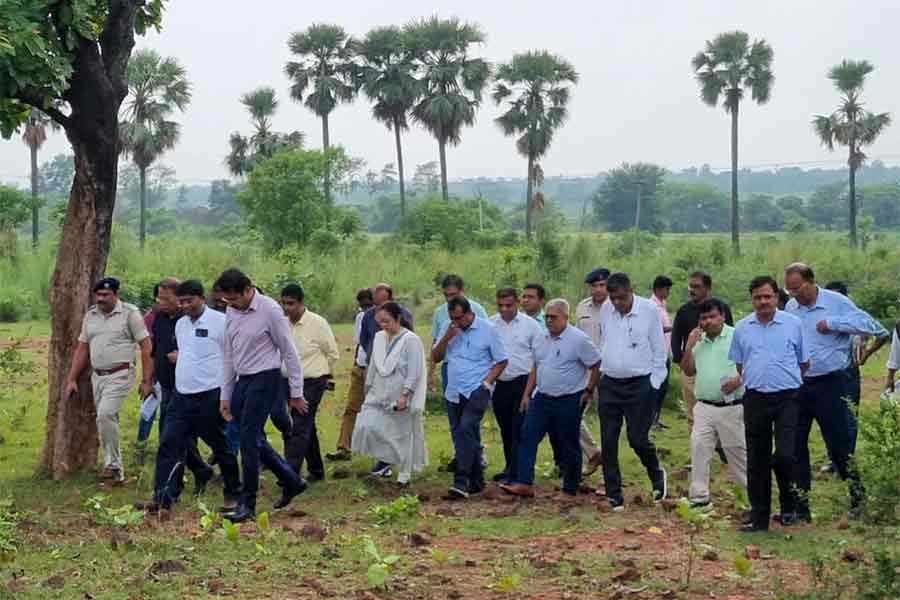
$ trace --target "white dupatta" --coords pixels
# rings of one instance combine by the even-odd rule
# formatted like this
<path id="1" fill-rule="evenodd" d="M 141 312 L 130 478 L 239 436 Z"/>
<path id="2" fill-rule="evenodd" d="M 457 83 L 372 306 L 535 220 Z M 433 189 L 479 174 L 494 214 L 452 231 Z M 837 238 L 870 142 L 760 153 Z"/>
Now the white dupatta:
<path id="1" fill-rule="evenodd" d="M 410 343 L 410 339 L 417 336 L 411 331 L 406 330 L 399 334 L 390 353 L 387 352 L 388 341 L 386 332 L 378 331 L 374 338 L 372 355 L 369 359 L 369 367 L 374 367 L 381 377 L 388 377 L 396 370 L 403 346 Z M 422 368 L 418 380 L 415 385 L 410 403 L 409 410 L 414 413 L 423 413 L 425 408 L 427 388 L 427 380 L 425 370 L 425 359 L 423 346 L 419 344 L 418 350 L 420 354 Z"/>

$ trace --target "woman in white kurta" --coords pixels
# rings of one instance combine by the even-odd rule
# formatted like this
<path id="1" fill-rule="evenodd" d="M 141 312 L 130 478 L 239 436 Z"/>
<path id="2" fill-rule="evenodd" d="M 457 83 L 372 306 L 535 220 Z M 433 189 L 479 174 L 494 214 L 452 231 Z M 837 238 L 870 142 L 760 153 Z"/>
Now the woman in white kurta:
<path id="1" fill-rule="evenodd" d="M 392 465 L 398 469 L 398 484 L 408 486 L 412 471 L 421 471 L 427 464 L 423 419 L 426 391 L 425 355 L 421 339 L 401 323 L 401 308 L 392 301 L 381 306 L 376 313 L 376 320 L 381 328 L 374 338 L 373 350 L 368 363 L 365 386 L 365 401 L 356 422 L 352 439 L 352 451 L 370 455 L 378 461 L 370 473 L 375 476 L 390 476 Z"/>

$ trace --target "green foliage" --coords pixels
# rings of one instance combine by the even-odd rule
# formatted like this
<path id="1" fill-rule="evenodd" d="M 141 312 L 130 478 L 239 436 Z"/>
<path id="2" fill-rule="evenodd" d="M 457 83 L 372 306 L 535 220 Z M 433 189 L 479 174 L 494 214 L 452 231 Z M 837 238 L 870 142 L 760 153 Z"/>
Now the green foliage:
<path id="1" fill-rule="evenodd" d="M 419 515 L 420 501 L 417 495 L 412 495 L 408 494 L 399 497 L 388 504 L 380 504 L 373 507 L 372 511 L 378 523 L 383 524 L 392 523 L 401 520 L 407 519 Z"/>
<path id="2" fill-rule="evenodd" d="M 741 554 L 736 554 L 733 560 L 734 571 L 740 576 L 745 578 L 751 576 L 753 568 L 751 561 Z"/>
<path id="3" fill-rule="evenodd" d="M 286 134 L 271 131 L 271 119 L 274 115 L 278 106 L 275 90 L 268 86 L 262 86 L 242 95 L 240 101 L 250 114 L 255 133 L 247 137 L 233 131 L 229 139 L 230 151 L 224 162 L 232 174 L 240 177 L 248 174 L 261 162 L 284 150 L 300 149 L 304 148 L 305 136 L 302 132 L 296 131 Z M 214 208 L 212 197 L 210 198 L 210 209 Z M 235 206 L 236 212 L 240 213 L 240 208 Z M 213 182 L 214 190 L 217 182 Z"/>
<path id="4" fill-rule="evenodd" d="M 521 587 L 522 579 L 521 575 L 517 573 L 502 575 L 495 582 L 490 585 L 491 588 L 499 592 L 506 594 L 511 594 L 518 591 Z"/>
<path id="5" fill-rule="evenodd" d="M 22 545 L 23 541 L 19 531 L 18 525 L 22 515 L 14 509 L 13 501 L 9 499 L 2 499 L 0 502 L 0 564 L 13 561 L 19 549 Z"/>
<path id="6" fill-rule="evenodd" d="M 886 321 L 894 321 L 897 317 L 897 306 L 900 295 L 900 287 L 893 278 L 878 278 L 854 289 L 853 296 L 856 303 L 874 317 Z"/>
<path id="7" fill-rule="evenodd" d="M 236 545 L 240 538 L 240 523 L 234 523 L 227 518 L 222 520 L 222 524 L 219 530 L 220 535 L 232 544 Z"/>
<path id="8" fill-rule="evenodd" d="M 364 535 L 362 539 L 364 552 L 370 560 L 370 564 L 366 571 L 366 576 L 371 587 L 386 588 L 389 579 L 392 566 L 400 560 L 400 555 L 392 555 L 382 556 L 377 547 L 372 537 L 368 535 Z"/>
<path id="9" fill-rule="evenodd" d="M 657 232 L 661 228 L 657 198 L 666 172 L 663 168 L 652 164 L 642 163 L 626 164 L 609 172 L 604 182 L 595 194 L 593 200 L 595 218 L 605 224 L 610 230 L 619 231 L 635 227 L 635 218 L 638 198 L 640 198 L 640 228 Z"/>
<path id="10" fill-rule="evenodd" d="M 900 454 L 900 403 L 890 399 L 883 399 L 875 410 L 861 411 L 859 418 L 859 434 L 863 442 L 860 451 L 855 455 L 854 459 L 865 487 L 864 511 L 867 518 L 872 522 L 884 524 L 896 524 L 900 523 Z"/>
<path id="11" fill-rule="evenodd" d="M 198 507 L 202 514 L 200 521 L 200 529 L 205 534 L 212 532 L 215 528 L 219 518 L 219 514 L 217 511 L 211 510 L 202 501 L 198 501 Z"/>
<path id="12" fill-rule="evenodd" d="M 401 234 L 407 241 L 421 245 L 428 245 L 449 250 L 457 250 L 475 244 L 476 235 L 480 228 L 480 219 L 486 230 L 497 229 L 502 222 L 502 215 L 497 207 L 483 200 L 473 199 L 446 201 L 438 197 L 432 197 L 411 206 L 401 224 Z M 481 206 L 481 218 L 479 218 L 479 202 Z"/>
<path id="13" fill-rule="evenodd" d="M 27 221 L 31 214 L 31 202 L 29 197 L 23 192 L 17 189 L 0 185 L 0 232 L 7 232 L 12 231 Z"/>
<path id="14" fill-rule="evenodd" d="M 124 529 L 136 527 L 142 524 L 144 520 L 144 512 L 136 509 L 130 504 L 124 505 L 118 508 L 112 508 L 104 505 L 109 498 L 106 494 L 96 494 L 85 501 L 85 505 L 88 509 L 94 521 L 101 525 L 107 525 Z"/>
<path id="15" fill-rule="evenodd" d="M 457 552 L 453 551 L 447 551 L 440 548 L 430 548 L 429 551 L 431 557 L 437 565 L 442 566 L 455 562 L 457 560 L 458 556 Z"/>

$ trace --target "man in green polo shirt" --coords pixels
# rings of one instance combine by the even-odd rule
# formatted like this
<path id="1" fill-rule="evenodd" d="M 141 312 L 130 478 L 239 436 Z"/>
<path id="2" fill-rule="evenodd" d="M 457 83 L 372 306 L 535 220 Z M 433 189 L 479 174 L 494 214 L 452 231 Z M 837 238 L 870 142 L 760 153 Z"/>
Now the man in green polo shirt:
<path id="1" fill-rule="evenodd" d="M 726 309 L 723 302 L 715 298 L 708 298 L 699 305 L 699 326 L 690 333 L 681 362 L 682 371 L 688 376 L 696 377 L 694 390 L 697 403 L 694 409 L 694 419 L 691 436 L 692 479 L 689 494 L 691 505 L 695 507 L 708 505 L 710 501 L 709 486 L 710 462 L 719 439 L 728 461 L 729 473 L 734 481 L 745 488 L 747 484 L 746 465 L 747 457 L 742 400 L 744 390 L 734 362 L 728 356 L 732 341 L 734 328 L 725 324 Z"/>

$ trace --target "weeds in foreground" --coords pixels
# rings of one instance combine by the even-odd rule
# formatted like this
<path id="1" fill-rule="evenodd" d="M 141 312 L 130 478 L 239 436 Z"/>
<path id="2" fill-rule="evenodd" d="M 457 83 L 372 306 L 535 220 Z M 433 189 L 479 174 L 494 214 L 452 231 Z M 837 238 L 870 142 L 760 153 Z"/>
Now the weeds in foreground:
<path id="1" fill-rule="evenodd" d="M 367 580 L 371 587 L 386 588 L 392 567 L 402 558 L 398 555 L 390 555 L 382 556 L 371 536 L 366 535 L 362 537 L 363 543 L 363 549 L 370 560 L 370 564 L 366 572 Z"/>
<path id="2" fill-rule="evenodd" d="M 0 501 L 0 563 L 10 562 L 14 559 L 22 542 L 18 528 L 18 524 L 21 519 L 21 514 L 14 510 L 12 500 L 5 499 Z"/>
<path id="3" fill-rule="evenodd" d="M 131 505 L 125 505 L 115 508 L 104 505 L 109 498 L 104 494 L 96 494 L 85 501 L 85 505 L 88 509 L 93 520 L 100 525 L 106 525 L 124 529 L 133 528 L 143 523 L 145 515 L 144 512 L 136 509 Z"/>
<path id="4" fill-rule="evenodd" d="M 387 504 L 379 504 L 371 509 L 376 518 L 378 524 L 386 524 L 419 515 L 420 501 L 418 496 L 408 494 L 399 497 Z"/>
<path id="5" fill-rule="evenodd" d="M 677 505 L 676 513 L 688 526 L 688 537 L 689 541 L 688 552 L 688 559 L 686 567 L 684 588 L 690 587 L 695 557 L 697 551 L 696 542 L 696 538 L 701 532 L 709 527 L 711 514 L 708 510 L 695 509 L 690 506 L 690 501 L 686 498 L 680 498 Z"/>

